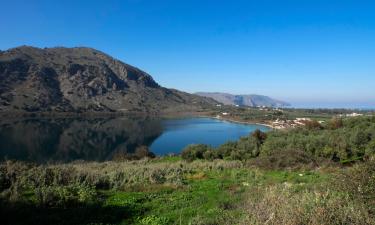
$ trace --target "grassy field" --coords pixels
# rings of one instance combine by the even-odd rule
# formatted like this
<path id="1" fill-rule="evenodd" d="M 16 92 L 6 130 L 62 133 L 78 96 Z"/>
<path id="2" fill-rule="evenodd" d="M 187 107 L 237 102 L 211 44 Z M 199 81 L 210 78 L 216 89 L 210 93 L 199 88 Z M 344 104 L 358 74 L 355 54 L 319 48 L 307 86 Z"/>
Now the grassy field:
<path id="1" fill-rule="evenodd" d="M 354 197 L 345 189 L 338 189 L 339 185 L 331 183 L 348 169 L 336 167 L 328 167 L 311 170 L 263 170 L 249 166 L 239 161 L 226 161 L 222 160 L 185 162 L 178 157 L 168 157 L 159 159 L 127 162 L 85 163 L 75 163 L 56 165 L 34 165 L 16 162 L 6 162 L 1 165 L 1 212 L 2 224 L 156 224 L 357 224 L 374 224 L 374 217 L 366 204 Z"/>

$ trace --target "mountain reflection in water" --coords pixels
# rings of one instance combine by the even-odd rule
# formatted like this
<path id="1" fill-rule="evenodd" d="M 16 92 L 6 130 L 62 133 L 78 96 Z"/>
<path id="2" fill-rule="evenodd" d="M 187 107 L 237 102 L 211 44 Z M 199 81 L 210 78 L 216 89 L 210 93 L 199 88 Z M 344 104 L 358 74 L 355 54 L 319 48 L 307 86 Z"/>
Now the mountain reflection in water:
<path id="1" fill-rule="evenodd" d="M 228 141 L 234 141 L 258 129 L 265 131 L 270 129 L 262 125 L 233 123 L 209 118 L 177 118 L 171 119 L 118 117 L 116 118 L 60 118 L 48 119 L 44 118 L 0 120 L 0 160 L 13 159 L 42 163 L 55 162 L 67 162 L 77 160 L 95 161 L 118 160 L 144 155 L 148 148 L 157 155 L 164 155 L 172 153 L 179 153 L 188 145 L 194 143 L 206 144 L 216 147 Z"/>
<path id="2" fill-rule="evenodd" d="M 162 132 L 162 124 L 160 119 L 117 118 L 99 118 L 83 119 L 71 118 L 39 119 L 33 118 L 31 119 L 20 119 L 4 120 L 0 121 L 0 156 L 2 160 L 7 159 L 13 159 L 37 162 L 46 162 L 53 161 L 66 162 L 80 159 L 91 161 L 99 161 L 110 160 L 114 154 L 119 152 L 128 153 L 132 153 L 137 146 L 146 145 L 150 145 Z"/>

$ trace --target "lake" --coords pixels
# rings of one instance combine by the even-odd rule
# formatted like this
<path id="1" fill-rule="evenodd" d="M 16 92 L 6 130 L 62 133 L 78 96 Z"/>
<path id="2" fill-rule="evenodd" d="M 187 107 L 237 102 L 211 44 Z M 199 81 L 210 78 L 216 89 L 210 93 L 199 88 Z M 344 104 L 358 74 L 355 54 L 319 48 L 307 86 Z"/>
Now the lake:
<path id="1" fill-rule="evenodd" d="M 41 163 L 50 162 L 67 162 L 76 160 L 99 161 L 111 160 L 114 155 L 119 152 L 132 153 L 139 146 L 146 145 L 157 155 L 164 155 L 172 153 L 178 153 L 189 144 L 196 143 L 208 144 L 215 147 L 230 140 L 236 140 L 258 129 L 265 131 L 269 130 L 267 126 L 235 123 L 209 118 L 187 118 L 173 119 L 120 117 L 120 118 L 32 118 L 0 120 L 0 154 L 1 160 L 14 159 Z"/>

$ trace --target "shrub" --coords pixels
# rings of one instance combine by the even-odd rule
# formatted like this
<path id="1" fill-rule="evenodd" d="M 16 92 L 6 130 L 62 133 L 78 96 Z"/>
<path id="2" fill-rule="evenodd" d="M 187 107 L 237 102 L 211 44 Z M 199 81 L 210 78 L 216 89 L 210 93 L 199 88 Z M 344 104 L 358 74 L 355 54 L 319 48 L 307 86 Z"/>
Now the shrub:
<path id="1" fill-rule="evenodd" d="M 138 224 L 143 225 L 164 225 L 169 223 L 169 222 L 168 218 L 164 217 L 154 216 L 156 215 L 151 215 L 143 218 L 139 218 L 138 220 Z"/>
<path id="2" fill-rule="evenodd" d="M 95 188 L 92 186 L 87 185 L 83 184 L 82 186 L 82 184 L 77 187 L 77 193 L 78 201 L 82 203 L 91 203 L 95 201 L 96 193 L 97 195 Z"/>
<path id="3" fill-rule="evenodd" d="M 311 167 L 315 167 L 317 164 L 316 160 L 310 155 L 304 151 L 298 150 L 283 150 L 279 151 L 274 151 L 267 155 L 263 155 L 253 160 L 249 161 L 249 165 L 255 166 L 266 169 L 277 169 L 294 168 L 307 167 L 305 166 Z"/>
<path id="4" fill-rule="evenodd" d="M 39 206 L 48 207 L 48 206 L 67 205 L 73 202 L 74 197 L 70 188 L 66 187 L 44 186 L 46 187 L 39 187 L 34 190 L 35 198 L 36 202 Z"/>
<path id="5" fill-rule="evenodd" d="M 342 173 L 337 176 L 334 185 L 342 191 L 350 194 L 351 198 L 365 203 L 369 209 L 371 213 L 375 214 L 375 161 L 372 160 L 367 162 L 359 164 L 354 165 L 353 167 L 346 170 Z"/>
<path id="6" fill-rule="evenodd" d="M 207 160 L 211 160 L 212 162 L 212 160 L 217 159 L 220 157 L 218 154 L 217 150 L 211 149 L 209 149 L 203 153 L 203 158 Z"/>
<path id="7" fill-rule="evenodd" d="M 220 158 L 228 158 L 231 154 L 233 152 L 237 150 L 237 142 L 230 141 L 220 145 L 217 149 L 217 153 Z"/>
<path id="8" fill-rule="evenodd" d="M 155 158 L 155 154 L 151 152 L 149 148 L 146 146 L 140 146 L 136 148 L 135 153 L 136 158 L 140 159 L 145 158 Z"/>
<path id="9" fill-rule="evenodd" d="M 338 118 L 336 117 L 332 119 L 331 119 L 327 125 L 328 130 L 329 129 L 333 129 L 332 130 L 338 129 L 344 126 L 342 118 Z"/>
<path id="10" fill-rule="evenodd" d="M 47 207 L 50 206 L 65 206 L 72 205 L 80 203 L 88 203 L 93 202 L 96 196 L 96 192 L 94 188 L 87 185 L 82 184 L 76 185 L 72 184 L 68 186 L 46 186 L 35 188 L 35 191 L 34 191 L 36 203 L 41 206 Z"/>
<path id="11" fill-rule="evenodd" d="M 162 184 L 166 182 L 165 171 L 161 170 L 154 170 L 156 171 L 152 171 L 152 173 L 150 175 L 150 183 L 155 184 Z"/>
<path id="12" fill-rule="evenodd" d="M 352 201 L 347 195 L 338 193 L 327 188 L 322 190 L 317 189 L 313 190 L 298 191 L 299 186 L 291 184 L 278 184 L 267 188 L 259 187 L 252 188 L 248 193 L 248 200 L 246 206 L 248 214 L 240 224 L 253 224 L 257 225 L 266 224 L 287 224 L 291 225 L 308 224 L 312 225 L 351 224 L 374 224 L 375 220 L 367 211 L 365 206 L 361 203 Z"/>
<path id="13" fill-rule="evenodd" d="M 366 159 L 375 160 L 375 137 L 373 140 L 372 138 L 372 142 L 371 140 L 366 147 L 365 151 L 365 155 Z"/>
<path id="14" fill-rule="evenodd" d="M 186 160 L 188 161 L 192 161 L 198 159 L 204 159 L 204 153 L 209 150 L 211 150 L 211 147 L 207 145 L 203 144 L 190 144 L 192 145 L 188 145 L 181 153 L 181 157 Z"/>
<path id="15" fill-rule="evenodd" d="M 309 121 L 304 121 L 305 125 L 305 127 L 309 130 L 318 130 L 323 128 L 321 124 L 317 121 L 316 120 L 313 120 Z"/>
<path id="16" fill-rule="evenodd" d="M 267 134 L 266 133 L 261 131 L 258 129 L 257 129 L 250 135 L 255 138 L 256 142 L 260 144 L 258 145 L 263 144 L 267 137 Z"/>
<path id="17" fill-rule="evenodd" d="M 131 153 L 122 151 L 118 151 L 113 154 L 112 159 L 114 161 L 120 162 L 122 161 L 135 160 L 139 160 L 145 158 L 155 158 L 155 154 L 152 152 L 150 150 L 147 146 L 139 146 L 135 149 L 134 153 Z"/>

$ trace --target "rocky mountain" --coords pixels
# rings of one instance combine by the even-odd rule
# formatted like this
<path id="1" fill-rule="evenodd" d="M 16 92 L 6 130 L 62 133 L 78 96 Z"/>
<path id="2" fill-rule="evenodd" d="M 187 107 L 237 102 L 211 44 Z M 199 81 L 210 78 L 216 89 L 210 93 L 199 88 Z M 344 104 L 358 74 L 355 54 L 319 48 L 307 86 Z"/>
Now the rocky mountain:
<path id="1" fill-rule="evenodd" d="M 259 106 L 276 107 L 281 107 L 290 106 L 290 104 L 286 102 L 274 99 L 267 96 L 250 94 L 252 95 L 234 95 L 226 93 L 212 92 L 197 92 L 199 93 L 194 93 L 201 96 L 202 96 L 211 98 L 223 104 L 228 105 L 235 105 L 246 106 L 255 107 Z"/>
<path id="2" fill-rule="evenodd" d="M 81 47 L 73 48 L 39 48 L 24 46 L 0 52 L 0 112 L 125 112 L 160 112 L 193 111 L 199 110 L 217 103 L 211 99 L 162 87 L 147 73 L 137 68 L 115 59 L 95 49 Z"/>

